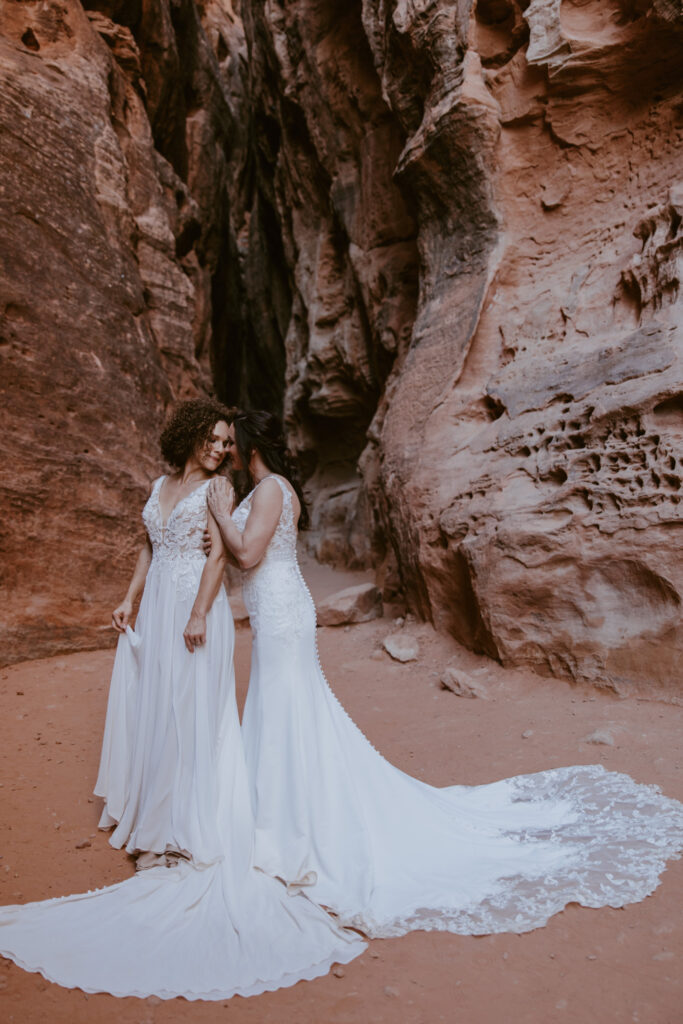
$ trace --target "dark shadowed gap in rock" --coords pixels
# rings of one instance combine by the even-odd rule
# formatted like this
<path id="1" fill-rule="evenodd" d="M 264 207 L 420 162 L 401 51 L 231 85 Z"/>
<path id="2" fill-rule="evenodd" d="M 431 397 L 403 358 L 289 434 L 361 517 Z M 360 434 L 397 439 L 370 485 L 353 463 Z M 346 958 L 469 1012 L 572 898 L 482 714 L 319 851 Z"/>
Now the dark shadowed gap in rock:
<path id="1" fill-rule="evenodd" d="M 310 189 L 327 204 L 332 182 L 329 174 L 319 159 L 314 145 L 310 136 L 304 112 L 296 103 L 285 96 L 281 96 L 279 100 L 279 107 L 281 127 L 281 136 L 286 136 L 293 150 L 299 150 L 303 158 L 302 165 L 312 177 L 307 184 Z M 274 171 L 271 167 L 271 176 Z"/>
<path id="2" fill-rule="evenodd" d="M 31 28 L 28 28 L 21 37 L 22 43 L 30 50 L 37 52 L 40 50 L 40 44 L 35 34 Z"/>
<path id="3" fill-rule="evenodd" d="M 260 193 L 254 201 L 249 229 L 249 244 L 240 273 L 240 256 L 233 238 L 227 238 L 212 281 L 212 372 L 217 395 L 228 404 L 267 410 L 282 416 L 286 361 L 284 339 L 291 312 L 291 297 L 284 251 L 277 216 Z"/>
<path id="4" fill-rule="evenodd" d="M 195 219 L 189 219 L 176 238 L 175 250 L 177 259 L 181 260 L 188 254 L 198 241 L 201 235 L 201 225 L 199 221 Z"/>
<path id="5" fill-rule="evenodd" d="M 473 650 L 499 660 L 500 656 L 493 636 L 483 617 L 473 578 L 476 574 L 461 546 L 450 549 L 444 558 L 443 571 L 437 573 L 434 581 L 437 587 L 443 586 L 444 600 L 435 605 L 427 599 L 431 613 L 427 616 L 424 606 L 421 610 L 425 617 L 432 619 L 439 628 L 447 631 L 463 644 Z"/>
<path id="6" fill-rule="evenodd" d="M 683 393 L 673 396 L 655 405 L 653 412 L 658 421 L 665 423 L 669 426 L 674 426 L 683 427 Z"/>
<path id="7" fill-rule="evenodd" d="M 478 0 L 475 10 L 475 15 L 478 20 L 487 25 L 499 25 L 507 21 L 514 16 L 514 4 L 509 0 Z"/>
<path id="8" fill-rule="evenodd" d="M 308 450 L 304 457 L 305 467 L 308 471 L 307 476 L 311 476 L 322 460 L 329 469 L 347 470 L 354 467 L 358 457 L 366 442 L 367 422 L 353 418 L 340 418 L 333 420 L 328 417 L 307 413 L 304 418 L 307 429 L 317 440 L 316 451 Z"/>
<path id="9" fill-rule="evenodd" d="M 228 48 L 222 34 L 219 33 L 218 37 L 217 52 L 217 58 L 220 64 L 224 61 L 229 54 Z"/>
<path id="10" fill-rule="evenodd" d="M 246 119 L 247 150 L 230 186 L 232 242 L 219 259 L 212 285 L 213 315 L 212 369 L 217 392 L 227 402 L 285 411 L 292 444 L 315 503 L 320 495 L 321 537 L 346 517 L 346 539 L 331 547 L 344 559 L 362 558 L 369 549 L 368 501 L 356 465 L 367 444 L 367 432 L 396 359 L 406 354 L 417 302 L 419 266 L 416 246 L 411 260 L 408 218 L 392 175 L 408 131 L 418 127 L 434 70 L 429 60 L 416 61 L 411 43 L 399 56 L 401 81 L 414 83 L 386 104 L 359 3 L 333 0 L 306 8 L 306 21 L 289 11 L 282 35 L 276 35 L 262 5 L 245 5 L 242 10 L 250 65 Z M 354 216 L 354 205 L 375 190 L 378 198 L 361 224 Z M 399 187 L 415 211 L 410 184 L 401 181 Z M 287 77 L 298 68 L 297 89 Z M 411 111 L 394 109 L 405 100 Z M 393 142 L 387 124 L 396 125 Z M 354 82 L 350 95 L 341 95 Z"/>
<path id="11" fill-rule="evenodd" d="M 142 11 L 142 0 L 83 0 L 82 6 L 86 10 L 97 11 L 119 24 L 132 29 L 139 24 Z"/>
<path id="12" fill-rule="evenodd" d="M 522 11 L 529 3 L 512 0 L 477 0 L 474 10 L 474 42 L 483 66 L 487 68 L 500 68 L 509 62 L 519 49 L 528 42 L 529 36 L 528 24 L 522 16 Z"/>
<path id="13" fill-rule="evenodd" d="M 505 413 L 506 409 L 502 401 L 490 395 L 486 395 L 483 400 L 483 403 L 487 413 L 488 418 L 493 421 L 501 417 Z"/>
<path id="14" fill-rule="evenodd" d="M 239 259 L 234 239 L 229 237 L 218 261 L 212 280 L 211 294 L 212 306 L 212 326 L 211 363 L 212 377 L 218 398 L 229 405 L 241 405 L 244 388 L 242 380 L 243 368 L 242 347 L 237 341 L 246 334 L 247 328 L 242 309 L 242 289 L 239 277 Z"/>
<path id="15" fill-rule="evenodd" d="M 176 38 L 170 47 L 167 41 L 156 40 L 157 28 L 143 15 L 140 23 L 133 31 L 140 47 L 143 76 L 147 87 L 147 107 L 156 148 L 166 158 L 183 181 L 187 181 L 188 159 L 186 132 L 186 111 L 184 91 L 186 69 L 194 66 L 191 58 L 189 41 L 191 33 L 184 23 L 182 5 L 172 11 Z M 178 42 L 182 42 L 184 53 L 179 53 L 177 47 Z"/>

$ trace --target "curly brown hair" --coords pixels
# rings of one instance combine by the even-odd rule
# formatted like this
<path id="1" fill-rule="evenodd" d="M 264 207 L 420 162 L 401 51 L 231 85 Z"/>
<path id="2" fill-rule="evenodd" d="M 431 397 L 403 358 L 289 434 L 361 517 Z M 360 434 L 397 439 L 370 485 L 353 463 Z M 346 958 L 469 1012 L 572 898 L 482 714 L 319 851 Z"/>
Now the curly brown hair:
<path id="1" fill-rule="evenodd" d="M 173 409 L 160 438 L 161 453 L 165 461 L 174 469 L 181 470 L 192 456 L 209 441 L 216 423 L 222 421 L 230 424 L 234 418 L 235 410 L 229 408 L 212 398 L 199 398 L 182 402 Z"/>

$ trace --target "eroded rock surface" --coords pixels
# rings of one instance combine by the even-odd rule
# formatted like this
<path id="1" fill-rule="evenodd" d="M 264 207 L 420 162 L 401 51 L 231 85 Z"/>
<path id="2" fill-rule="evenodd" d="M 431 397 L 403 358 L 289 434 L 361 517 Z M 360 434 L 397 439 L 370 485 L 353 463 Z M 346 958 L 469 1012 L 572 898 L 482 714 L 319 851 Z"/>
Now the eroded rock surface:
<path id="1" fill-rule="evenodd" d="M 252 63 L 251 109 L 268 122 L 268 147 L 260 145 L 259 196 L 268 194 L 289 266 L 292 309 L 283 334 L 287 357 L 285 407 L 299 452 L 307 460 L 316 497 L 312 545 L 324 559 L 378 563 L 383 587 L 394 580 L 396 563 L 413 607 L 467 644 L 511 664 L 522 662 L 619 690 L 675 694 L 682 647 L 680 505 L 683 402 L 679 291 L 683 208 L 680 195 L 683 26 L 679 4 L 617 0 L 478 0 L 313 5 L 302 2 L 243 7 Z"/>
<path id="2" fill-rule="evenodd" d="M 139 515 L 150 481 L 159 471 L 157 439 L 164 411 L 172 399 L 209 388 L 213 277 L 228 241 L 225 189 L 231 120 L 229 89 L 192 2 L 92 3 L 87 11 L 75 0 L 7 1 L 0 10 L 0 356 L 3 465 L 0 504 L 3 536 L 0 649 L 5 662 L 76 648 L 97 647 L 108 641 L 109 610 L 122 599 L 141 536 Z M 217 12 L 225 23 L 227 12 L 219 3 Z"/>
<path id="3" fill-rule="evenodd" d="M 2 123 L 8 131 L 10 170 L 3 175 L 3 338 L 13 406 L 6 415 L 9 527 L 10 640 L 26 656 L 90 638 L 112 571 L 130 562 L 131 526 L 155 460 L 153 435 L 169 398 L 207 386 L 209 370 L 221 398 L 283 410 L 313 498 L 310 548 L 327 561 L 376 567 L 386 601 L 402 587 L 414 609 L 477 651 L 619 690 L 675 696 L 683 647 L 681 505 L 683 417 L 683 353 L 679 295 L 683 242 L 683 14 L 672 0 L 328 0 L 243 0 L 238 9 L 225 0 L 95 0 L 86 14 L 75 0 L 9 3 L 2 11 Z"/>
<path id="4" fill-rule="evenodd" d="M 680 516 L 683 354 L 678 297 L 682 205 L 677 180 L 681 164 L 681 29 L 658 19 L 656 10 L 630 16 L 618 4 L 533 3 L 524 12 L 532 34 L 527 48 L 502 65 L 490 64 L 483 78 L 500 106 L 501 132 L 489 170 L 500 227 L 488 257 L 490 276 L 485 296 L 473 314 L 463 369 L 449 378 L 450 353 L 441 354 L 444 384 L 436 400 L 423 407 L 417 443 L 406 452 L 399 440 L 402 419 L 416 406 L 410 370 L 400 375 L 381 435 L 381 483 L 400 539 L 414 550 L 404 571 L 423 611 L 465 641 L 511 664 L 523 662 L 626 692 L 643 688 L 672 694 L 679 690 L 677 664 L 683 642 L 680 621 L 682 574 Z M 518 81 L 534 89 L 534 101 L 521 113 Z M 662 63 L 647 56 L 655 45 Z M 415 500 L 397 500 L 409 488 Z"/>

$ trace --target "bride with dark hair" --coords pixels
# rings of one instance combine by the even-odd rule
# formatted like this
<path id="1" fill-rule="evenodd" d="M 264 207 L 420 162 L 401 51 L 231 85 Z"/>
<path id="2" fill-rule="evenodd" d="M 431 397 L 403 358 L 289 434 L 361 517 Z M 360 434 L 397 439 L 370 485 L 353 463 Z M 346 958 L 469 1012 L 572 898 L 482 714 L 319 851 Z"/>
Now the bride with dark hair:
<path id="1" fill-rule="evenodd" d="M 243 593 L 253 632 L 252 667 L 243 721 L 243 734 L 255 821 L 255 865 L 295 889 L 304 887 L 311 898 L 369 936 L 396 936 L 413 929 L 435 929 L 467 934 L 531 931 L 572 901 L 591 907 L 620 907 L 643 899 L 656 888 L 667 858 L 677 856 L 683 844 L 683 805 L 622 774 L 607 772 L 599 765 L 561 768 L 473 787 L 433 788 L 401 772 L 376 752 L 347 715 L 327 684 L 317 654 L 315 608 L 296 559 L 297 529 L 305 512 L 300 489 L 291 474 L 279 422 L 265 412 L 237 414 L 229 427 L 228 450 L 233 469 L 247 474 L 252 489 L 234 509 L 234 493 L 227 480 L 217 477 L 209 486 L 208 501 L 227 550 L 243 571 Z"/>
<path id="2" fill-rule="evenodd" d="M 111 684 L 97 791 L 106 800 L 100 826 L 113 828 L 111 843 L 138 856 L 139 871 L 133 878 L 101 890 L 0 910 L 0 954 L 65 986 L 113 994 L 214 1000 L 271 990 L 326 973 L 333 962 L 349 962 L 366 947 L 358 936 L 342 929 L 321 909 L 252 866 L 254 824 L 236 704 L 233 663 L 234 625 L 222 581 L 225 557 L 216 525 L 207 508 L 207 489 L 225 457 L 231 412 L 212 400 L 199 399 L 180 404 L 161 437 L 162 452 L 174 471 L 156 480 L 142 514 L 147 533 L 126 597 L 113 613 L 113 624 L 120 634 Z M 201 546 L 207 521 L 215 547 L 207 560 Z M 143 591 L 134 631 L 131 627 L 133 605 Z"/>

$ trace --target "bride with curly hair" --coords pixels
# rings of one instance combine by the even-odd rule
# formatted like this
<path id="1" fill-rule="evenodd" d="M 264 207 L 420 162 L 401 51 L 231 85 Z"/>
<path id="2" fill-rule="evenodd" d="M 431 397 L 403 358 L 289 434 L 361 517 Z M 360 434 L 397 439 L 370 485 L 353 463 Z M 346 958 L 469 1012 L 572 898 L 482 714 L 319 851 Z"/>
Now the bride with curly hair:
<path id="1" fill-rule="evenodd" d="M 120 995 L 224 999 L 236 994 L 252 995 L 325 974 L 333 962 L 348 962 L 366 948 L 362 938 L 338 926 L 326 912 L 253 867 L 254 824 L 236 702 L 233 664 L 234 624 L 222 581 L 225 558 L 217 525 L 207 506 L 208 487 L 225 458 L 231 412 L 213 400 L 197 399 L 179 405 L 161 436 L 162 454 L 173 470 L 155 481 L 142 515 L 147 534 L 124 600 L 113 612 L 113 624 L 120 633 L 112 677 L 96 793 L 105 799 L 100 827 L 113 829 L 110 842 L 138 857 L 136 876 L 104 889 L 0 910 L 0 954 L 65 986 Z M 214 543 L 208 559 L 202 551 L 202 535 L 207 526 Z M 131 627 L 134 605 L 142 593 L 135 629 Z"/>

